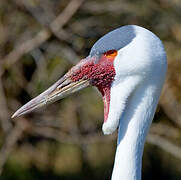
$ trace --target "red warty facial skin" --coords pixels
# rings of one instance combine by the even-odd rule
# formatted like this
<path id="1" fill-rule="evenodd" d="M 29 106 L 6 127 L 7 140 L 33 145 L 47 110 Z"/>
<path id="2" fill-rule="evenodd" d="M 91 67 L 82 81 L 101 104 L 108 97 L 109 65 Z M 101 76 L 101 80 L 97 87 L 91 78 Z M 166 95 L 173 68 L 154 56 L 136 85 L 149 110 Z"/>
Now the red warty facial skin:
<path id="1" fill-rule="evenodd" d="M 97 63 L 95 59 L 96 58 L 87 58 L 83 60 L 76 66 L 72 69 L 73 73 L 71 73 L 71 80 L 75 82 L 80 80 L 82 79 L 86 79 L 90 81 L 90 84 L 97 87 L 101 93 L 103 97 L 104 105 L 104 121 L 105 123 L 108 117 L 110 101 L 110 93 L 111 83 L 113 82 L 115 75 L 115 71 L 113 63 L 114 59 L 114 57 L 107 57 L 104 55 L 103 54 Z M 80 67 L 79 65 L 80 63 Z"/>

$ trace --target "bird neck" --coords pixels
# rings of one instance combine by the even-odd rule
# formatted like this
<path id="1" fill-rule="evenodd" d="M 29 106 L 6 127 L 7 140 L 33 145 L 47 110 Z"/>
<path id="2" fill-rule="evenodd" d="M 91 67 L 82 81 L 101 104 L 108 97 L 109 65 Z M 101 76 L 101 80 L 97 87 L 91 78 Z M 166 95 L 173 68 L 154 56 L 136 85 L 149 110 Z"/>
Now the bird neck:
<path id="1" fill-rule="evenodd" d="M 159 89 L 158 86 L 148 81 L 147 84 L 141 85 L 131 94 L 127 101 L 125 109 L 122 114 L 120 119 L 120 123 L 118 133 L 118 143 L 116 152 L 114 168 L 113 169 L 112 180 L 141 180 L 141 171 L 142 157 L 145 140 L 146 136 L 154 115 L 158 101 L 161 89 L 161 85 Z"/>

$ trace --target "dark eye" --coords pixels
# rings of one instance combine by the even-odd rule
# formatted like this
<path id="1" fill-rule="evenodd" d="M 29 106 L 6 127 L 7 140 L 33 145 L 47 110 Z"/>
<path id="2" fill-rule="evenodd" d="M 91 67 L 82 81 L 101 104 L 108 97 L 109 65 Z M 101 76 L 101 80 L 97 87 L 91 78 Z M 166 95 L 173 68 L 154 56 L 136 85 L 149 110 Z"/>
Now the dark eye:
<path id="1" fill-rule="evenodd" d="M 110 50 L 106 52 L 105 51 L 104 56 L 105 56 L 109 58 L 111 58 L 116 57 L 118 52 L 116 51 L 118 50 Z"/>

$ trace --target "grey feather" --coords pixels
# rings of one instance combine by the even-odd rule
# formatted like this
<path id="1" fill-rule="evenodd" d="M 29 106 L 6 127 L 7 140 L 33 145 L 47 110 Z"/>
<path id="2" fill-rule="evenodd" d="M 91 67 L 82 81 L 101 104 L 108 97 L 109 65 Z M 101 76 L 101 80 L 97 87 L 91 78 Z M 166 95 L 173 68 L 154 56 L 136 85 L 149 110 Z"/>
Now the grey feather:
<path id="1" fill-rule="evenodd" d="M 118 50 L 126 46 L 127 45 L 135 38 L 136 34 L 136 33 L 134 29 L 134 25 L 126 25 L 128 26 L 123 26 L 112 31 L 108 33 L 102 37 L 95 43 L 91 49 L 90 53 L 89 55 L 91 56 L 103 54 L 105 52 L 109 50 L 114 50 L 112 49 Z"/>

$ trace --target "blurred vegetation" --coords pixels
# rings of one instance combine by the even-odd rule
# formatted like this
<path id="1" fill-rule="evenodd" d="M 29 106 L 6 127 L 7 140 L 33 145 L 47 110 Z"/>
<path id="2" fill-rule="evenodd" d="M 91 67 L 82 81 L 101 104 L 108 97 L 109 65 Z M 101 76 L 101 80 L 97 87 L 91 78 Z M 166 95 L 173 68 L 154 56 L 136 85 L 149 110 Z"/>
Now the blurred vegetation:
<path id="1" fill-rule="evenodd" d="M 74 64 L 87 55 L 94 42 L 103 35 L 116 28 L 128 24 L 136 24 L 145 27 L 156 34 L 163 40 L 167 53 L 169 68 L 167 78 L 157 111 L 145 147 L 143 162 L 143 179 L 148 180 L 156 179 L 175 180 L 181 179 L 181 92 L 181 0 L 112 0 L 70 0 L 0 0 L 0 7 L 0 121 L 0 143 L 1 147 L 0 154 L 0 163 L 1 175 L 0 180 L 31 180 L 50 179 L 54 180 L 63 179 L 79 179 L 93 180 L 110 179 L 112 170 L 116 145 L 116 134 L 109 136 L 103 136 L 101 129 L 103 118 L 103 106 L 100 95 L 95 88 L 88 88 L 69 97 L 19 119 L 15 122 L 10 119 L 13 112 L 19 107 L 43 91 L 58 79 Z"/>

